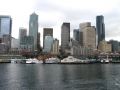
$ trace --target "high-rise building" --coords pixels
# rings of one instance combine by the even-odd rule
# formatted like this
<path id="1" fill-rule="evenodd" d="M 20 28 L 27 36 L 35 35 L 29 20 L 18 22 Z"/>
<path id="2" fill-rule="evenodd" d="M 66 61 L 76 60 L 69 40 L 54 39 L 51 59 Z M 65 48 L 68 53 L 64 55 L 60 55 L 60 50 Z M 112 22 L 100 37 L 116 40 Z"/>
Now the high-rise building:
<path id="1" fill-rule="evenodd" d="M 37 42 L 38 38 L 37 40 L 38 35 L 37 37 L 38 33 L 38 15 L 36 13 L 32 13 L 30 16 L 29 25 L 29 36 L 33 36 L 34 40 L 34 51 L 37 50 L 37 44 L 38 46 Z"/>
<path id="2" fill-rule="evenodd" d="M 29 51 L 29 52 L 33 51 L 34 47 L 33 43 L 34 45 L 34 40 L 33 36 L 24 36 L 22 39 L 20 46 L 21 51 Z"/>
<path id="3" fill-rule="evenodd" d="M 59 40 L 55 39 L 54 38 L 52 50 L 52 54 L 57 54 L 55 55 L 59 54 Z"/>
<path id="4" fill-rule="evenodd" d="M 82 42 L 84 47 L 94 49 L 96 49 L 96 31 L 94 26 L 93 25 L 92 27 L 90 22 L 84 22 L 86 23 L 81 23 L 80 26 L 81 31 L 83 34 L 83 42 Z"/>
<path id="5" fill-rule="evenodd" d="M 45 41 L 44 46 L 45 44 L 44 49 L 43 51 L 47 53 L 51 53 L 53 44 L 53 37 L 51 36 L 45 36 Z"/>
<path id="6" fill-rule="evenodd" d="M 2 38 L 4 34 L 9 35 L 11 36 L 12 24 L 12 20 L 10 16 L 0 16 L 0 38 Z"/>
<path id="7" fill-rule="evenodd" d="M 19 50 L 20 52 L 20 44 L 19 46 L 20 42 L 19 44 L 19 39 L 13 38 L 12 36 L 11 41 L 11 46 L 10 53 L 13 54 L 20 54 Z"/>
<path id="8" fill-rule="evenodd" d="M 80 40 L 80 33 L 79 29 L 74 29 L 73 34 L 73 39 L 79 42 Z"/>
<path id="9" fill-rule="evenodd" d="M 40 33 L 38 31 L 38 36 L 37 40 L 38 38 L 37 43 L 38 41 L 37 45 L 38 43 L 37 48 L 39 52 L 40 50 L 40 46 L 41 48 L 40 43 Z"/>
<path id="10" fill-rule="evenodd" d="M 11 37 L 12 23 L 12 18 L 9 16 L 3 16 L 5 15 L 2 16 L 1 14 L 0 19 L 0 42 L 5 44 L 7 48 L 7 52 L 10 50 L 11 46 Z"/>
<path id="11" fill-rule="evenodd" d="M 111 44 L 112 48 L 112 52 L 115 52 L 113 53 L 118 52 L 120 51 L 120 46 L 118 41 L 114 40 L 110 40 L 109 43 Z"/>
<path id="12" fill-rule="evenodd" d="M 52 36 L 53 38 L 53 28 L 43 28 L 43 48 L 44 46 L 45 41 L 44 43 L 45 40 L 45 36 Z"/>
<path id="13" fill-rule="evenodd" d="M 64 51 L 66 50 L 64 49 L 68 49 L 70 40 L 70 23 L 66 23 L 66 22 L 62 24 L 61 29 L 61 50 Z"/>
<path id="14" fill-rule="evenodd" d="M 23 42 L 21 42 L 23 37 L 26 36 L 27 36 L 27 29 L 25 28 L 19 28 L 19 40 L 21 44 Z"/>
<path id="15" fill-rule="evenodd" d="M 96 28 L 97 34 L 98 44 L 100 43 L 98 42 L 105 40 L 105 27 L 104 20 L 104 16 L 100 15 L 101 16 L 97 16 L 96 19 Z"/>
<path id="16" fill-rule="evenodd" d="M 79 41 L 81 46 L 83 46 L 83 32 L 80 30 L 79 34 L 80 32 L 80 41 Z"/>

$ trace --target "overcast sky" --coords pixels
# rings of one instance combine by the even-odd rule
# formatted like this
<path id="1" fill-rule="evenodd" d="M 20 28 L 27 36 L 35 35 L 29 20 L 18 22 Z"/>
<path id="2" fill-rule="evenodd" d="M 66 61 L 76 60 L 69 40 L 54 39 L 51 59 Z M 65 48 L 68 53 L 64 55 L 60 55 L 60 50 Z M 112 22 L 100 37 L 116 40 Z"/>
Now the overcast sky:
<path id="1" fill-rule="evenodd" d="M 12 35 L 13 37 L 18 38 L 19 28 L 19 27 L 23 27 L 27 28 L 28 31 L 29 27 L 29 16 L 32 12 L 36 12 L 39 16 L 39 30 L 41 33 L 41 37 L 42 37 L 43 27 L 50 27 L 54 28 L 54 37 L 60 39 L 61 28 L 61 24 L 64 22 L 70 22 L 71 24 L 71 31 L 72 33 L 73 29 L 79 28 L 79 24 L 83 22 L 91 22 L 95 27 L 96 20 L 95 20 L 97 15 L 102 15 L 104 16 L 106 31 L 106 40 L 113 39 L 118 40 L 120 41 L 120 0 L 0 0 L 0 14 L 3 15 L 9 15 L 11 16 L 13 20 Z M 72 34 L 71 32 L 71 36 L 72 38 Z M 42 40 L 42 38 L 40 39 Z"/>

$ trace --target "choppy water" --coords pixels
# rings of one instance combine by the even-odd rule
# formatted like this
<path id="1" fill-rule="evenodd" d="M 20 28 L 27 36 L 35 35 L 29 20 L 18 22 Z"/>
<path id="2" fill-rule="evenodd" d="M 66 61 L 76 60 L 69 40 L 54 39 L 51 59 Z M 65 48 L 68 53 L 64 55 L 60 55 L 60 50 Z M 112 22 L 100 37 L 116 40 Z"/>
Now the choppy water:
<path id="1" fill-rule="evenodd" d="M 44 65 L 42 64 L 41 64 L 0 64 L 0 90 L 120 90 L 120 64 L 91 64 L 69 65 L 49 64 Z"/>

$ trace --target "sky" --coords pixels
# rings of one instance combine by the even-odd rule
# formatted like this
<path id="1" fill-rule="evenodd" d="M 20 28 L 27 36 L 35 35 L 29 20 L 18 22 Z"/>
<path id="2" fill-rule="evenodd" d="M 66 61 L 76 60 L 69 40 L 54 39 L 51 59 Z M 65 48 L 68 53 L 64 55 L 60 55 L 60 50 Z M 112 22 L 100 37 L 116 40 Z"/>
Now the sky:
<path id="1" fill-rule="evenodd" d="M 120 0 L 0 0 L 0 15 L 9 15 L 11 16 L 13 21 L 12 30 L 12 36 L 16 38 L 18 38 L 19 34 L 19 28 L 22 27 L 27 28 L 28 32 L 29 30 L 29 17 L 31 13 L 36 12 L 39 16 L 39 31 L 41 34 L 41 44 L 42 42 L 43 32 L 43 28 L 45 27 L 49 27 L 54 29 L 54 37 L 59 39 L 60 41 L 61 33 L 61 26 L 63 22 L 70 22 L 71 26 L 71 38 L 72 36 L 73 29 L 77 29 L 79 28 L 79 24 L 83 22 L 91 22 L 94 27 L 96 24 L 96 16 L 98 15 L 102 15 L 104 16 L 105 28 L 106 40 L 108 40 L 112 39 L 120 41 Z"/>

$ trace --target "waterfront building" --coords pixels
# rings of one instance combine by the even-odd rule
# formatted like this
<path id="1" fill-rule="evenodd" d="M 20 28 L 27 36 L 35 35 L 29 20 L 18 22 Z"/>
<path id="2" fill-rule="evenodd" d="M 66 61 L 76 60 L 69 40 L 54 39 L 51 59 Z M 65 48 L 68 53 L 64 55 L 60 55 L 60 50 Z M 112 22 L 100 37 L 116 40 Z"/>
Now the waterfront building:
<path id="1" fill-rule="evenodd" d="M 20 27 L 19 30 L 19 42 L 21 43 L 23 42 L 21 42 L 23 37 L 26 36 L 27 36 L 27 29 L 22 27 Z"/>
<path id="2" fill-rule="evenodd" d="M 70 49 L 71 47 L 70 51 L 70 55 L 77 57 L 82 57 L 87 58 L 85 57 L 93 55 L 93 50 L 89 48 L 83 47 L 85 46 L 81 46 L 80 47 L 79 42 L 75 41 L 77 40 L 71 39 L 70 42 Z"/>
<path id="3" fill-rule="evenodd" d="M 120 51 L 120 45 L 118 41 L 114 40 L 110 40 L 109 42 L 112 46 L 112 52 L 115 52 L 113 53 L 118 52 Z"/>
<path id="4" fill-rule="evenodd" d="M 52 54 L 57 55 L 59 54 L 59 40 L 55 39 L 54 38 L 52 49 Z"/>
<path id="5" fill-rule="evenodd" d="M 104 39 L 102 42 L 101 40 L 98 46 L 98 49 L 100 52 L 107 53 L 112 51 L 111 44 L 107 43 Z"/>
<path id="6" fill-rule="evenodd" d="M 53 38 L 53 28 L 43 28 L 43 47 L 44 49 L 45 37 L 46 36 L 52 36 Z"/>
<path id="7" fill-rule="evenodd" d="M 11 39 L 11 48 L 19 48 L 19 39 L 17 39 L 13 37 Z"/>
<path id="8" fill-rule="evenodd" d="M 73 39 L 79 42 L 80 42 L 80 30 L 78 29 L 74 29 L 73 34 Z"/>
<path id="9" fill-rule="evenodd" d="M 69 48 L 70 36 L 70 23 L 64 22 L 61 27 L 61 50 L 64 51 L 66 51 L 64 50 Z"/>
<path id="10" fill-rule="evenodd" d="M 51 36 L 45 36 L 45 40 L 43 52 L 50 53 L 51 53 L 53 44 L 53 37 Z"/>
<path id="11" fill-rule="evenodd" d="M 100 15 L 101 16 L 97 16 L 96 19 L 96 25 L 97 37 L 98 41 L 97 39 L 99 45 L 99 42 L 105 40 L 105 27 L 104 20 L 104 16 Z"/>
<path id="12" fill-rule="evenodd" d="M 19 39 L 13 38 L 12 36 L 11 41 L 11 46 L 10 53 L 15 54 L 19 54 L 20 48 L 20 46 Z"/>
<path id="13" fill-rule="evenodd" d="M 37 40 L 38 35 L 37 37 L 38 33 L 38 15 L 36 13 L 32 13 L 30 16 L 29 25 L 29 36 L 32 36 L 34 40 L 34 51 L 38 50 L 37 49 L 37 47 L 38 43 L 37 45 L 38 41 L 37 43 L 38 38 Z"/>
<path id="14" fill-rule="evenodd" d="M 8 48 L 8 52 L 10 50 L 11 46 L 11 36 L 8 34 L 4 34 L 2 38 L 2 43 L 4 43 Z"/>
<path id="15" fill-rule="evenodd" d="M 8 52 L 8 46 L 6 44 L 2 43 L 0 43 L 0 54 L 7 54 Z"/>
<path id="16" fill-rule="evenodd" d="M 82 36 L 81 34 L 82 39 L 83 40 L 81 40 L 84 47 L 92 49 L 96 49 L 96 31 L 94 26 L 93 25 L 92 27 L 90 22 L 84 22 L 86 23 L 81 23 L 80 25 L 80 29 L 82 33 L 81 32 Z"/>
<path id="17" fill-rule="evenodd" d="M 34 49 L 34 37 L 32 36 L 24 36 L 21 41 L 20 46 L 21 51 L 30 52 L 32 52 Z"/>

